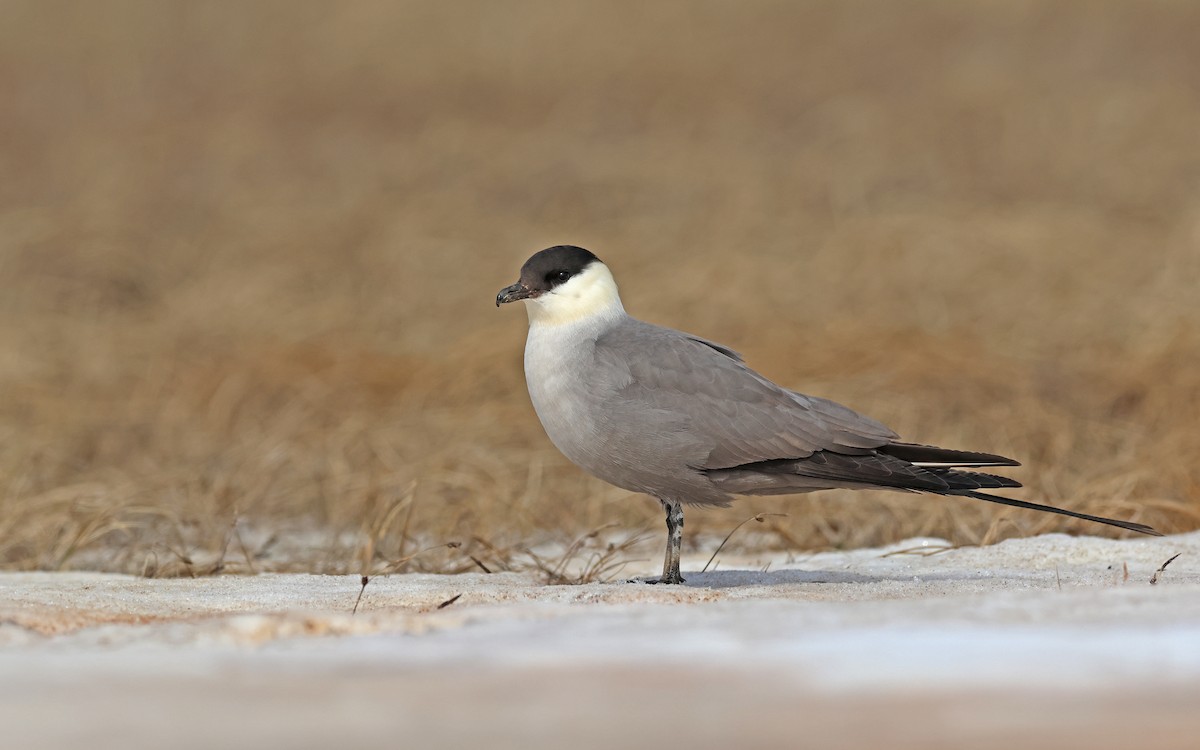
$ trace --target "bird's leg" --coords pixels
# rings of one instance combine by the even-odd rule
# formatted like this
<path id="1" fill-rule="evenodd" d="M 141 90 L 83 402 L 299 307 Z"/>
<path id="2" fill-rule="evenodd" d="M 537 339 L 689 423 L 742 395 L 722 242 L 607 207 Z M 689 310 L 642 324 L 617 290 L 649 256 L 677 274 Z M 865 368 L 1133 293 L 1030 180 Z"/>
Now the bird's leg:
<path id="1" fill-rule="evenodd" d="M 677 584 L 685 582 L 680 573 L 680 559 L 682 543 L 683 515 L 681 504 L 677 501 L 670 501 L 660 500 L 666 513 L 667 535 L 667 545 L 662 576 L 657 582 L 667 584 Z"/>

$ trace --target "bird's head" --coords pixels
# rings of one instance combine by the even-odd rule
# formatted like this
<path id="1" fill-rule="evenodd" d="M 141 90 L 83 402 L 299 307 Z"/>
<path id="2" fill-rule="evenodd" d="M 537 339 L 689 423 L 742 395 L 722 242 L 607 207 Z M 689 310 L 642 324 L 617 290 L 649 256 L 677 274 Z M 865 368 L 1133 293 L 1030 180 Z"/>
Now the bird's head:
<path id="1" fill-rule="evenodd" d="M 526 301 L 531 324 L 544 325 L 559 325 L 597 316 L 606 316 L 623 312 L 616 284 L 606 265 L 588 250 L 576 246 L 560 245 L 540 251 L 528 259 L 522 268 L 518 282 L 501 290 L 496 297 L 496 305 L 522 300 Z"/>

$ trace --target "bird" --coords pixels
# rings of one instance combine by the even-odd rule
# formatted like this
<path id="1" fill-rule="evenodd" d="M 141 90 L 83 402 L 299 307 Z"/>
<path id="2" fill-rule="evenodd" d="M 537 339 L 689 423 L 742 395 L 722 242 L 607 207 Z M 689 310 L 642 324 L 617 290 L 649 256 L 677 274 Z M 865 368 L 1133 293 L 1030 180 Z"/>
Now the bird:
<path id="1" fill-rule="evenodd" d="M 684 505 L 729 506 L 735 496 L 790 494 L 837 488 L 889 490 L 962 497 L 1069 516 L 1150 535 L 1162 535 L 1150 526 L 987 493 L 983 490 L 1021 487 L 1019 481 L 973 469 L 1020 466 L 1020 462 L 998 455 L 906 442 L 885 425 L 836 402 L 786 389 L 750 368 L 735 350 L 701 337 L 641 321 L 626 313 L 610 268 L 590 251 L 574 245 L 558 245 L 536 252 L 522 266 L 518 281 L 498 292 L 495 305 L 524 301 L 529 319 L 523 366 L 530 399 L 547 436 L 563 455 L 583 470 L 614 486 L 658 499 L 666 515 L 667 545 L 661 577 L 648 582 L 679 585 Z"/>

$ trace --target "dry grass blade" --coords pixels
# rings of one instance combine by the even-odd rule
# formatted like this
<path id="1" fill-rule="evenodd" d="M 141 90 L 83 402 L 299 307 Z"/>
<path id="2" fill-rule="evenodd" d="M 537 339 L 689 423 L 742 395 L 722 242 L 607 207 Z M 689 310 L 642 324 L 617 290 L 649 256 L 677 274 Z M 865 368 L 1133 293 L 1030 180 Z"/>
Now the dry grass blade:
<path id="1" fill-rule="evenodd" d="M 762 522 L 769 517 L 782 517 L 786 518 L 788 514 L 780 513 L 759 513 L 754 516 L 745 519 L 734 527 L 725 537 L 712 554 L 702 569 L 701 573 L 706 572 L 717 556 L 724 547 L 738 530 L 743 526 L 751 521 Z"/>
<path id="2" fill-rule="evenodd" d="M 575 585 L 608 580 L 632 561 L 624 556 L 646 539 L 645 530 L 629 535 L 619 542 L 609 542 L 599 550 L 588 550 L 586 544 L 599 538 L 604 532 L 616 527 L 616 524 L 606 524 L 576 538 L 555 558 L 551 560 L 528 549 L 522 550 L 535 568 L 543 574 L 549 585 Z"/>
<path id="3" fill-rule="evenodd" d="M 616 576 L 627 565 L 636 560 L 622 557 L 647 538 L 645 534 L 635 534 L 627 537 L 622 542 L 614 544 L 608 544 L 603 551 L 593 554 L 575 582 L 580 584 L 598 581 L 606 582 Z"/>
<path id="4" fill-rule="evenodd" d="M 364 574 L 361 578 L 361 587 L 352 610 L 352 615 L 356 614 L 366 588 L 369 582 L 369 577 Z"/>
<path id="5" fill-rule="evenodd" d="M 439 610 L 443 609 L 453 604 L 459 600 L 462 596 L 464 595 L 460 593 L 442 602 L 437 605 L 436 609 Z"/>
<path id="6" fill-rule="evenodd" d="M 904 555 L 912 555 L 924 557 L 930 557 L 950 551 L 969 547 L 975 545 L 960 545 L 947 544 L 943 545 L 922 545 L 894 550 L 890 552 L 880 555 L 881 558 Z"/>
<path id="7" fill-rule="evenodd" d="M 460 542 L 449 542 L 430 546 L 412 553 L 407 556 L 397 560 L 389 561 L 385 569 L 385 573 L 394 573 L 399 572 L 405 568 L 409 563 L 424 554 L 440 549 L 457 549 L 462 546 Z"/>
<path id="8" fill-rule="evenodd" d="M 364 574 L 370 571 L 374 562 L 378 558 L 389 559 L 388 548 L 394 545 L 395 549 L 391 558 L 405 560 L 404 553 L 408 538 L 408 529 L 413 509 L 416 503 L 416 482 L 410 482 L 406 490 L 385 506 L 368 522 L 364 525 L 362 533 L 364 539 L 360 554 L 361 567 Z M 393 527 L 400 513 L 408 510 L 397 540 L 393 534 Z"/>
<path id="9" fill-rule="evenodd" d="M 615 528 L 617 524 L 605 524 L 578 537 L 569 545 L 551 569 L 547 572 L 552 582 L 567 583 L 577 583 L 579 578 L 569 578 L 564 574 L 568 566 L 574 561 L 581 550 L 588 542 L 598 538 L 602 532 Z"/>
<path id="10" fill-rule="evenodd" d="M 205 570 L 204 575 L 218 574 L 225 569 L 225 561 L 229 546 L 234 536 L 238 522 L 238 516 L 236 508 L 233 513 L 227 530 L 224 536 L 220 550 L 215 561 Z"/>
<path id="11" fill-rule="evenodd" d="M 1149 582 L 1152 585 L 1156 585 L 1159 580 L 1159 576 L 1164 573 L 1166 569 L 1173 561 L 1179 557 L 1182 553 L 1177 553 L 1162 564 L 1155 572 Z"/>

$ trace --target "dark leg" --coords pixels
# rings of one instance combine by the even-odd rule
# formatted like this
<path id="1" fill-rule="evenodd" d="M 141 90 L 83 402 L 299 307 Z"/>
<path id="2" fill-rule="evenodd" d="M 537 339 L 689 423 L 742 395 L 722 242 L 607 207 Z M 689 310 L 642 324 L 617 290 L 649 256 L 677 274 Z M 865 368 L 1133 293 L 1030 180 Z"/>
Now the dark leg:
<path id="1" fill-rule="evenodd" d="M 683 515 L 681 504 L 676 501 L 670 501 L 660 500 L 666 513 L 667 535 L 667 544 L 662 577 L 657 582 L 667 584 L 677 584 L 685 582 L 680 573 L 680 559 L 682 543 Z"/>
<path id="2" fill-rule="evenodd" d="M 680 502 L 660 500 L 666 514 L 667 532 L 667 544 L 662 576 L 657 579 L 652 578 L 644 579 L 631 579 L 629 583 L 670 584 L 680 584 L 684 582 L 680 570 L 680 559 L 682 543 L 683 513 Z"/>

